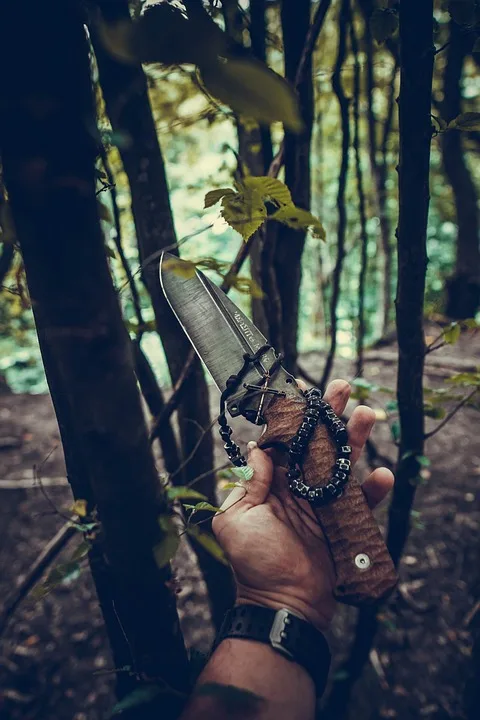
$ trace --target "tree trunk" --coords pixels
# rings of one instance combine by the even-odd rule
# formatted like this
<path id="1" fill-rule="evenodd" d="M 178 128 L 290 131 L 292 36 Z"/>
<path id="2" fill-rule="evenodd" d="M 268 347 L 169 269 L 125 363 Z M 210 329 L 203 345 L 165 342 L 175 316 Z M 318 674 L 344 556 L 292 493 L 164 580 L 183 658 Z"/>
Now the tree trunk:
<path id="1" fill-rule="evenodd" d="M 397 233 L 398 267 L 398 284 L 396 302 L 397 331 L 399 350 L 397 389 L 401 433 L 396 480 L 389 515 L 388 546 L 395 563 L 399 562 L 409 531 L 411 509 L 415 493 L 415 480 L 421 468 L 417 458 L 423 455 L 424 437 L 423 374 L 425 350 L 423 315 L 425 280 L 427 264 L 427 226 L 429 202 L 429 173 L 432 130 L 431 121 L 431 102 L 434 49 L 433 42 L 433 0 L 428 0 L 420 5 L 414 0 L 402 0 L 400 7 L 401 82 L 399 101 L 400 156 L 399 161 L 399 217 Z"/>
<path id="2" fill-rule="evenodd" d="M 92 26 L 91 33 L 98 65 L 100 80 L 107 110 L 113 129 L 128 134 L 131 142 L 120 149 L 123 164 L 129 180 L 135 224 L 144 280 L 152 301 L 158 331 L 164 347 L 172 382 L 177 383 L 192 347 L 165 299 L 159 280 L 159 262 L 161 250 L 167 248 L 174 253 L 178 252 L 164 164 L 149 100 L 146 78 L 141 66 L 130 66 L 117 62 L 105 51 Z M 194 486 L 215 504 L 215 475 L 209 472 L 213 467 L 213 443 L 210 418 L 208 390 L 200 361 L 196 358 L 182 391 L 178 415 L 184 462 L 182 472 L 177 475 L 181 483 L 189 484 L 202 474 L 206 476 Z M 194 541 L 192 541 L 209 591 L 213 620 L 217 627 L 222 621 L 225 613 L 234 601 L 230 569 L 217 561 Z M 119 0 L 115 3 L 99 2 L 107 20 L 129 20 L 127 0 Z"/>
<path id="3" fill-rule="evenodd" d="M 345 198 L 349 160 L 350 132 L 349 115 L 349 100 L 345 94 L 342 82 L 342 70 L 346 56 L 346 46 L 348 27 L 351 20 L 350 5 L 350 0 L 342 0 L 339 19 L 339 36 L 337 57 L 332 78 L 332 86 L 339 103 L 342 132 L 341 164 L 339 173 L 337 197 L 338 224 L 337 233 L 337 256 L 335 266 L 333 271 L 330 307 L 330 331 L 331 335 L 330 346 L 320 384 L 323 392 L 330 376 L 335 356 L 337 341 L 337 309 L 341 291 L 341 281 L 345 251 L 345 242 L 347 226 L 347 215 Z"/>
<path id="4" fill-rule="evenodd" d="M 158 569 L 152 549 L 163 538 L 157 518 L 165 509 L 144 422 L 133 366 L 131 349 L 108 268 L 95 195 L 95 120 L 88 47 L 82 19 L 73 3 L 27 1 L 1 4 L 0 31 L 3 77 L 0 125 L 5 179 L 24 262 L 41 349 L 65 449 L 74 494 L 95 503 L 102 526 L 115 614 L 130 649 L 134 671 L 148 678 L 161 678 L 179 690 L 188 689 L 187 659 L 177 617 L 169 567 Z"/>
<path id="5" fill-rule="evenodd" d="M 285 367 L 292 373 L 296 373 L 300 286 L 301 280 L 301 263 L 306 236 L 305 231 L 299 231 L 280 224 L 277 229 L 274 260 L 276 281 L 281 302 L 282 332 L 284 359 Z M 284 140 L 285 182 L 291 191 L 293 202 L 299 207 L 310 210 L 310 151 L 314 112 L 313 103 L 312 52 L 306 58 L 301 80 L 297 86 L 297 91 L 304 131 L 299 135 L 286 131 Z M 294 85 L 310 27 L 311 0 L 283 0 L 281 14 L 286 78 Z"/>
<path id="6" fill-rule="evenodd" d="M 442 144 L 443 166 L 454 195 L 458 230 L 456 248 L 455 272 L 447 284 L 446 314 L 453 319 L 462 319 L 474 317 L 480 306 L 480 228 L 477 191 L 465 158 L 461 131 L 449 131 L 441 135 Z M 462 98 L 461 83 L 463 66 L 465 58 L 471 51 L 475 35 L 451 20 L 450 25 L 450 42 L 446 49 L 447 57 L 444 75 L 444 98 L 441 108 L 443 119 L 449 122 L 462 112 Z"/>

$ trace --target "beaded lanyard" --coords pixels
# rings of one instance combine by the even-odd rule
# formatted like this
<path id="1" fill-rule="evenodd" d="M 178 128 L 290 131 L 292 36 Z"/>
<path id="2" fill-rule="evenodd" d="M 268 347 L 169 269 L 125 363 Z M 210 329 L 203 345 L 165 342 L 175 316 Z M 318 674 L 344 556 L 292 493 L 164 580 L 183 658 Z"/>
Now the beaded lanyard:
<path id="1" fill-rule="evenodd" d="M 307 500 L 314 506 L 323 506 L 342 495 L 350 474 L 352 449 L 348 444 L 348 435 L 345 425 L 337 416 L 329 404 L 322 399 L 321 391 L 316 388 L 312 388 L 304 393 L 307 404 L 303 420 L 296 434 L 291 440 L 288 451 L 289 463 L 287 474 L 289 488 L 295 496 Z M 337 457 L 331 479 L 327 485 L 320 487 L 309 486 L 303 481 L 302 460 L 310 440 L 319 421 L 324 423 L 337 449 Z M 238 467 L 246 466 L 247 462 L 239 447 L 231 438 L 232 428 L 228 425 L 225 414 L 226 401 L 238 388 L 249 369 L 271 346 L 267 344 L 251 355 L 243 354 L 244 364 L 238 373 L 229 377 L 220 399 L 219 430 L 227 454 L 232 464 Z M 261 414 L 264 396 L 269 393 L 285 397 L 285 393 L 268 388 L 268 382 L 280 364 L 282 356 L 276 355 L 274 362 L 258 386 L 243 384 L 247 392 L 242 402 L 244 403 L 255 394 L 262 394 L 259 411 L 244 410 L 243 415 L 256 424 L 264 424 L 265 420 Z"/>

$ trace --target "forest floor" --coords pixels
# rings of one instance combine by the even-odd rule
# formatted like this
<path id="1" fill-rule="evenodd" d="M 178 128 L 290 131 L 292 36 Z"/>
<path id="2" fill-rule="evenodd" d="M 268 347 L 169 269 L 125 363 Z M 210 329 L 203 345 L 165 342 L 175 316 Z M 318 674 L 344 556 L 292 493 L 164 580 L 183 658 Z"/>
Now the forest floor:
<path id="1" fill-rule="evenodd" d="M 382 609 L 375 649 L 354 692 L 350 714 L 351 720 L 374 720 L 378 718 L 457 720 L 464 719 L 464 684 L 470 673 L 472 630 L 480 621 L 478 549 L 480 545 L 480 438 L 477 412 L 463 408 L 426 446 L 432 465 L 424 470 L 425 482 L 418 487 L 414 525 L 401 567 L 401 587 Z M 102 621 L 88 570 L 59 586 L 42 600 L 26 599 L 9 622 L 0 639 L 0 720 L 105 720 L 114 701 L 112 665 Z M 64 467 L 57 426 L 49 396 L 0 395 L 0 479 L 32 486 L 20 489 L 0 488 L 0 613 L 2 603 L 65 520 L 52 508 L 67 509 L 72 503 L 69 489 L 62 482 Z M 204 591 L 193 559 L 182 549 L 177 560 L 180 586 L 179 602 L 187 643 L 205 652 L 212 638 Z M 378 385 L 395 387 L 395 346 L 368 352 L 365 377 Z M 458 365 L 461 370 L 480 362 L 480 336 L 462 337 L 454 348 L 447 348 L 432 356 L 432 362 Z M 341 608 L 330 636 L 336 658 L 333 676 L 348 650 L 356 613 L 353 609 Z M 372 436 L 380 454 L 396 459 L 387 419 L 380 417 L 388 395 L 374 392 L 371 403 L 380 416 Z M 426 383 L 434 388 L 440 386 L 452 371 L 428 365 Z M 322 358 L 317 354 L 302 356 L 302 366 L 314 377 L 320 376 Z M 236 423 L 236 437 L 244 443 L 252 438 L 252 425 Z M 351 362 L 338 360 L 333 377 L 352 377 Z M 72 540 L 57 562 L 70 555 L 80 538 Z M 43 489 L 33 482 L 36 472 L 43 478 Z M 385 523 L 385 507 L 377 513 L 381 525 Z M 212 411 L 219 400 L 212 387 Z M 216 449 L 220 463 L 224 460 L 220 443 Z M 428 420 L 428 430 L 439 421 Z M 365 462 L 358 473 L 366 472 Z"/>

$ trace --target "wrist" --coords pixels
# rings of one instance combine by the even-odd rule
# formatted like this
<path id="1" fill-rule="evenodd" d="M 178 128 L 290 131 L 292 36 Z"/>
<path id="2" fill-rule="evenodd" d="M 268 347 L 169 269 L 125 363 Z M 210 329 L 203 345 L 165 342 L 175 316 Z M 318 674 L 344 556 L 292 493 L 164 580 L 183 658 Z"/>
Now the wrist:
<path id="1" fill-rule="evenodd" d="M 283 594 L 271 593 L 263 591 L 261 593 L 238 585 L 235 605 L 254 604 L 274 610 L 286 609 L 294 615 L 312 625 L 321 632 L 327 631 L 333 617 L 333 608 L 317 609 L 313 608 L 300 598 Z"/>

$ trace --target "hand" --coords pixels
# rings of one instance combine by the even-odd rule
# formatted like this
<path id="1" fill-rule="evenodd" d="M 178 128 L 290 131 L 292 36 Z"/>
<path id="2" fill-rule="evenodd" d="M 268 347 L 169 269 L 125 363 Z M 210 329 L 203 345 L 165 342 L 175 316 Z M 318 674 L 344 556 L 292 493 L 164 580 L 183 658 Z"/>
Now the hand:
<path id="1" fill-rule="evenodd" d="M 247 487 L 238 487 L 232 491 L 213 521 L 213 530 L 232 566 L 237 584 L 237 603 L 253 603 L 276 609 L 285 607 L 323 630 L 327 628 L 334 614 L 335 604 L 333 593 L 335 586 L 335 572 L 326 541 L 320 526 L 308 502 L 294 497 L 289 491 L 284 468 L 274 464 L 275 454 L 269 450 L 264 452 L 254 443 L 249 443 L 248 462 L 255 472 Z M 369 407 L 359 406 L 353 412 L 347 426 L 352 453 L 352 465 L 358 460 L 375 422 L 375 415 Z M 386 468 L 378 468 L 368 476 L 362 487 L 368 503 L 372 509 L 383 499 L 393 486 L 393 474 Z M 350 386 L 345 381 L 335 380 L 329 384 L 324 397 L 338 415 L 343 413 L 350 394 Z"/>

